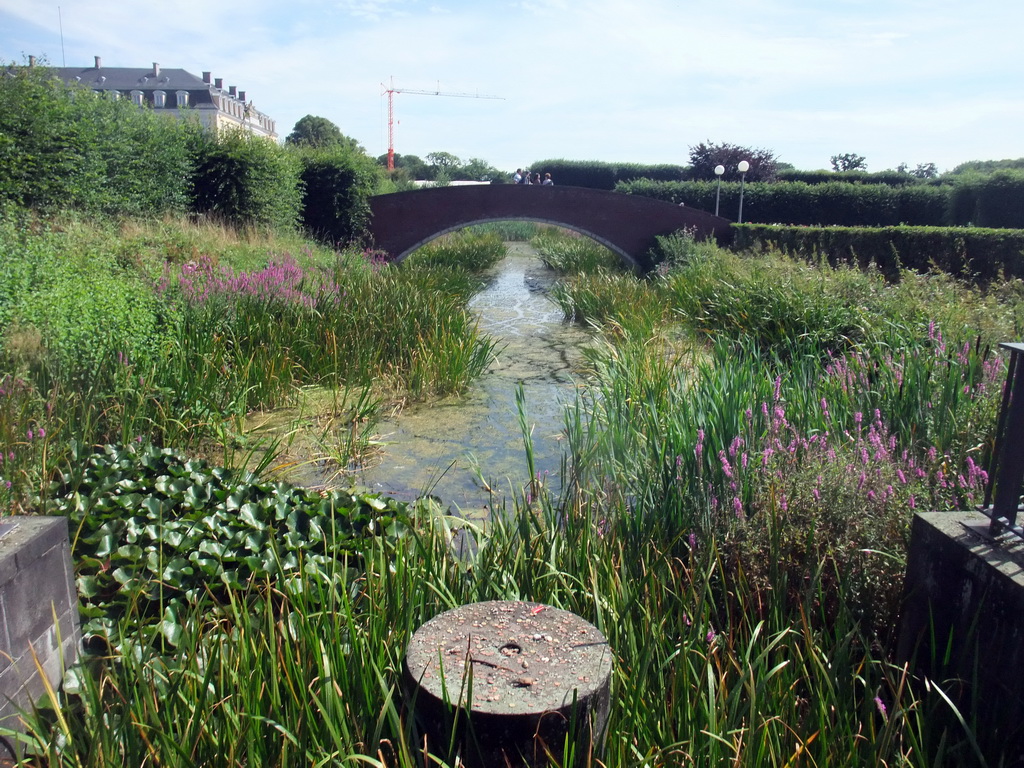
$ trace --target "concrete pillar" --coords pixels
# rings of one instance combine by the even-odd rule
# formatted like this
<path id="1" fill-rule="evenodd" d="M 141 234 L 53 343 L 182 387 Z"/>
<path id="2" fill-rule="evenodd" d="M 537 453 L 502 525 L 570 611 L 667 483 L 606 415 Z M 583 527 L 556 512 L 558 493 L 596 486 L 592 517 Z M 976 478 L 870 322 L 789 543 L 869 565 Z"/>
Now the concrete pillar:
<path id="1" fill-rule="evenodd" d="M 995 765 L 1000 754 L 1010 757 L 1010 763 L 1024 754 L 1024 541 L 1010 533 L 994 538 L 989 534 L 990 518 L 975 511 L 918 513 L 913 520 L 897 655 L 900 662 L 910 663 L 914 672 L 939 684 L 976 728 L 976 736 Z"/>
<path id="2" fill-rule="evenodd" d="M 65 669 L 77 659 L 80 643 L 78 603 L 70 557 L 67 520 L 62 516 L 0 518 L 0 726 L 20 730 L 19 712 L 30 708 L 45 692 L 43 675 L 52 687 L 59 687 Z"/>
<path id="3" fill-rule="evenodd" d="M 595 627 L 572 613 L 543 604 L 513 601 L 493 601 L 467 605 L 439 615 L 422 626 L 413 636 L 407 648 L 404 672 L 406 693 L 431 752 L 447 760 L 459 755 L 468 768 L 500 766 L 549 766 L 549 754 L 562 763 L 567 743 L 575 749 L 576 763 L 602 748 L 609 710 L 612 652 L 606 639 Z"/>

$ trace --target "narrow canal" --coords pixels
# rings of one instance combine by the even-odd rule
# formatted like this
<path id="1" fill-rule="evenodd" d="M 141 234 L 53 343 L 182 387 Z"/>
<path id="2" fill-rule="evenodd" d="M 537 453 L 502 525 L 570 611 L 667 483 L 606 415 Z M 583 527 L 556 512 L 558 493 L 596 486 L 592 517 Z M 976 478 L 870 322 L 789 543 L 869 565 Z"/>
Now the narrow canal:
<path id="1" fill-rule="evenodd" d="M 382 462 L 361 472 L 360 483 L 403 500 L 429 493 L 467 518 L 484 518 L 514 495 L 519 495 L 530 479 L 515 393 L 522 385 L 532 437 L 535 468 L 548 488 L 560 489 L 564 404 L 574 401 L 582 348 L 588 338 L 586 331 L 562 321 L 562 312 L 546 295 L 556 278 L 526 243 L 509 243 L 506 257 L 492 270 L 489 285 L 472 299 L 469 307 L 477 314 L 481 329 L 498 341 L 497 360 L 462 396 L 405 409 L 395 421 L 383 422 L 378 429 L 386 445 Z"/>

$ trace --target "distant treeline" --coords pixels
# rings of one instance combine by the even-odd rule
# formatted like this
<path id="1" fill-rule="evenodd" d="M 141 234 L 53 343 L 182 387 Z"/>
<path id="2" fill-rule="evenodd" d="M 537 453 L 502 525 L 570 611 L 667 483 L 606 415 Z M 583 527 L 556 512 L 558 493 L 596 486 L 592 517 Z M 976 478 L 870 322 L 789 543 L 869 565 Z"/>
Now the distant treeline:
<path id="1" fill-rule="evenodd" d="M 9 67 L 0 78 L 0 208 L 12 205 L 44 212 L 71 209 L 91 214 L 140 216 L 170 214 L 210 216 L 239 227 L 305 227 L 313 234 L 331 242 L 346 242 L 361 234 L 368 212 L 367 199 L 380 183 L 381 173 L 370 158 L 345 146 L 325 149 L 285 146 L 238 131 L 214 133 L 202 129 L 198 120 L 182 120 L 137 107 L 133 102 L 97 94 L 84 87 L 65 84 L 45 67 Z"/>

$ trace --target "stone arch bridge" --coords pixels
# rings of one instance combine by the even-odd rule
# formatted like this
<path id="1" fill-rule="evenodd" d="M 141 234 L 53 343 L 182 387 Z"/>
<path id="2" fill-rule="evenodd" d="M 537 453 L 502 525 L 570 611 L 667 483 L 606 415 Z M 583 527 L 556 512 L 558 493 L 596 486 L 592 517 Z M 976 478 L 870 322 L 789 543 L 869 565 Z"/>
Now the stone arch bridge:
<path id="1" fill-rule="evenodd" d="M 729 237 L 729 221 L 706 212 L 640 196 L 579 187 L 500 185 L 453 186 L 386 194 L 370 198 L 372 247 L 388 252 L 397 261 L 403 260 L 409 253 L 438 236 L 477 223 L 506 220 L 526 220 L 565 227 L 592 238 L 617 254 L 637 271 L 647 271 L 653 267 L 647 251 L 656 244 L 656 237 L 670 234 L 683 228 L 693 229 L 698 238 L 714 237 L 722 241 Z"/>

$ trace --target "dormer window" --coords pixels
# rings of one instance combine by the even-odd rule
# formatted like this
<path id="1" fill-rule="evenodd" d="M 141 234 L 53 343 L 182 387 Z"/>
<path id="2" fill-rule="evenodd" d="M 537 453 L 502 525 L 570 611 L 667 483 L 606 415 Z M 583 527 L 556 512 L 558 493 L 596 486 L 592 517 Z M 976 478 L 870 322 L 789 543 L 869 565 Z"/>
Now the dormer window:
<path id="1" fill-rule="evenodd" d="M 153 103 L 155 108 L 162 108 L 166 107 L 166 92 L 162 90 L 155 90 L 153 93 Z"/>
<path id="2" fill-rule="evenodd" d="M 141 107 L 145 104 L 145 100 L 144 93 L 140 90 L 133 90 L 129 93 L 134 104 Z"/>
<path id="3" fill-rule="evenodd" d="M 188 92 L 183 90 L 176 91 L 177 106 L 180 108 L 189 106 L 189 96 Z"/>

